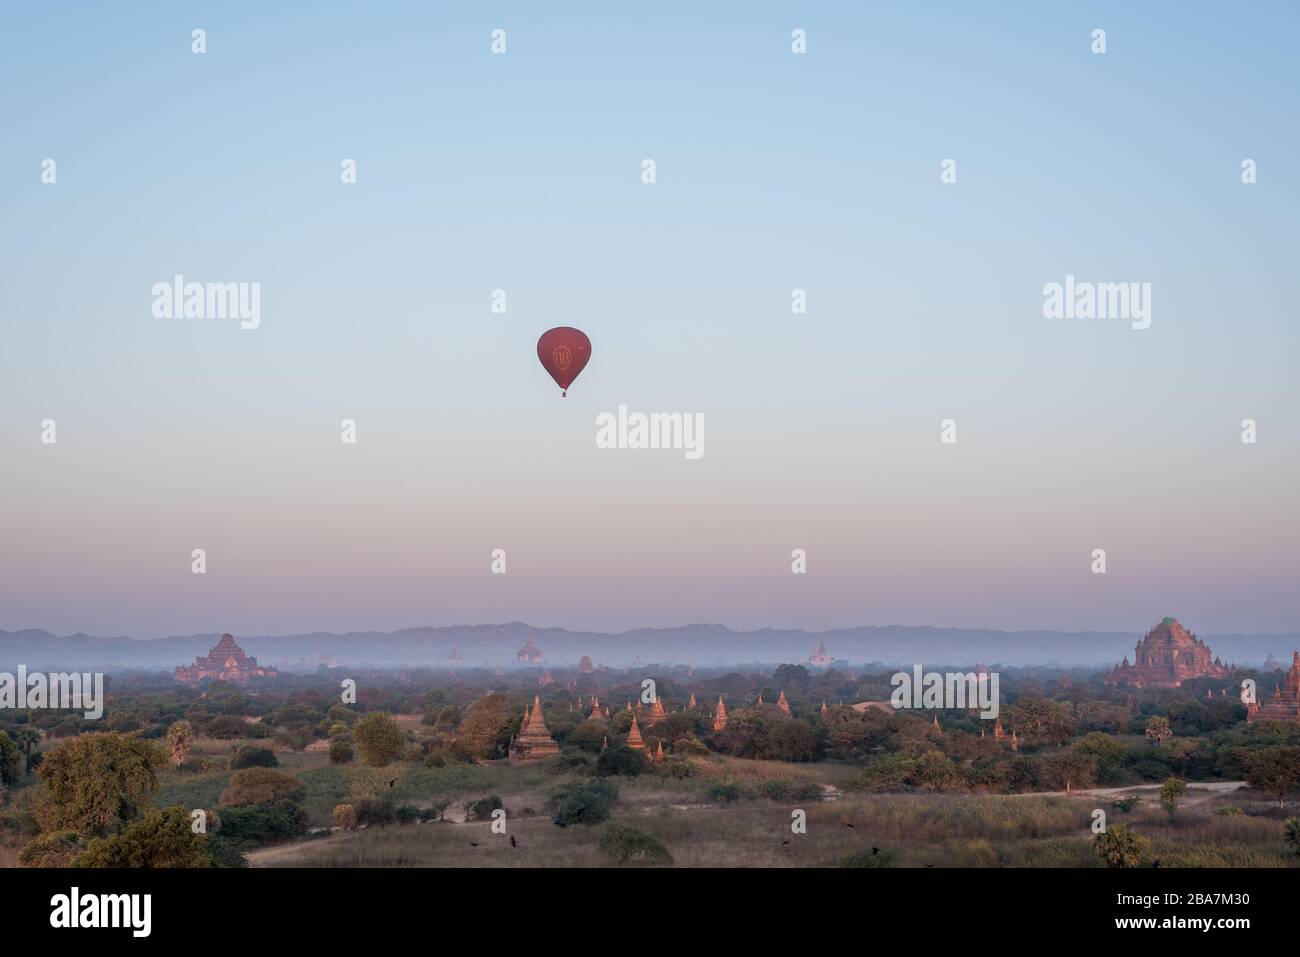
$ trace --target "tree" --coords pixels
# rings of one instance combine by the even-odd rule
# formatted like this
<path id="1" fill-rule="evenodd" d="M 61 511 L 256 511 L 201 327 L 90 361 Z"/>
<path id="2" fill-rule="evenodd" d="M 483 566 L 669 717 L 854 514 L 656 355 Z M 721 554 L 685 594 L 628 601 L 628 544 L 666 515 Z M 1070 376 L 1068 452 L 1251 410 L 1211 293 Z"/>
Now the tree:
<path id="1" fill-rule="evenodd" d="M 357 815 L 355 807 L 351 804 L 338 804 L 333 811 L 333 816 L 336 827 L 342 830 L 350 830 L 355 828 L 357 821 Z"/>
<path id="2" fill-rule="evenodd" d="M 20 851 L 17 858 L 19 866 L 35 868 L 63 868 L 71 866 L 74 858 L 84 850 L 85 837 L 73 830 L 59 830 L 38 835 Z"/>
<path id="3" fill-rule="evenodd" d="M 557 789 L 551 796 L 548 803 L 555 815 L 554 821 L 562 826 L 599 824 L 609 818 L 612 802 L 617 795 L 617 790 L 611 783 L 597 781 L 593 782 L 576 782 Z"/>
<path id="4" fill-rule="evenodd" d="M 239 717 L 231 715 L 222 715 L 212 719 L 203 725 L 203 733 L 207 736 L 213 738 L 227 740 L 251 736 L 250 729 L 254 727 Z"/>
<path id="5" fill-rule="evenodd" d="M 356 724 L 353 731 L 353 737 L 363 762 L 372 767 L 382 767 L 388 765 L 400 755 L 405 746 L 405 734 L 393 718 L 385 712 L 371 712 L 364 715 Z"/>
<path id="6" fill-rule="evenodd" d="M 232 777 L 220 797 L 220 805 L 225 806 L 234 806 L 268 804 L 278 802 L 300 800 L 306 790 L 297 778 L 287 773 L 267 768 L 254 767 L 238 771 Z"/>
<path id="7" fill-rule="evenodd" d="M 350 740 L 343 738 L 336 738 L 331 741 L 329 752 L 329 759 L 331 764 L 346 764 L 352 762 L 354 755 L 353 748 Z"/>
<path id="8" fill-rule="evenodd" d="M 66 741 L 47 752 L 36 773 L 45 784 L 45 793 L 37 803 L 34 813 L 43 830 L 53 831 L 69 829 L 95 836 L 106 835 L 138 816 L 148 804 L 151 795 L 159 786 L 158 770 L 166 764 L 168 758 L 161 748 L 141 738 L 112 733 L 89 733 Z"/>
<path id="9" fill-rule="evenodd" d="M 1160 803 L 1171 819 L 1175 815 L 1179 801 L 1187 791 L 1187 783 L 1175 777 L 1169 777 L 1162 786 L 1160 793 Z"/>
<path id="10" fill-rule="evenodd" d="M 25 767 L 25 773 L 31 774 L 33 770 L 33 755 L 34 749 L 41 739 L 41 732 L 36 728 L 29 725 L 20 725 L 10 731 L 10 735 L 22 750 L 26 760 Z"/>
<path id="11" fill-rule="evenodd" d="M 469 707 L 459 729 L 459 739 L 467 756 L 476 760 L 491 759 L 502 755 L 502 738 L 511 723 L 506 712 L 506 696 L 499 693 L 492 693 L 481 698 Z"/>
<path id="12" fill-rule="evenodd" d="M 1258 749 L 1240 750 L 1235 754 L 1239 763 L 1244 766 L 1248 783 L 1278 800 L 1279 807 L 1284 807 L 1287 794 L 1300 788 L 1300 747 L 1290 746 L 1272 746 Z"/>
<path id="13" fill-rule="evenodd" d="M 646 771 L 648 762 L 643 753 L 634 749 L 619 745 L 608 749 L 601 753 L 597 761 L 597 774 L 601 776 L 636 776 Z"/>
<path id="14" fill-rule="evenodd" d="M 23 772 L 24 760 L 23 753 L 18 743 L 13 740 L 6 731 L 0 729 L 0 785 L 9 785 L 17 782 Z"/>
<path id="15" fill-rule="evenodd" d="M 178 767 L 184 763 L 186 759 L 193 740 L 193 727 L 188 721 L 180 720 L 173 723 L 168 729 L 166 736 L 167 747 L 170 753 L 172 763 Z"/>
<path id="16" fill-rule="evenodd" d="M 192 833 L 190 811 L 180 805 L 161 809 L 151 809 L 140 819 L 129 823 L 120 834 L 92 840 L 82 854 L 73 860 L 73 867 L 96 868 L 203 868 L 213 866 L 206 845 L 206 835 Z"/>
<path id="17" fill-rule="evenodd" d="M 1168 719 L 1160 716 L 1153 716 L 1147 720 L 1145 728 L 1145 736 L 1159 745 L 1172 736 L 1172 731 Z"/>
<path id="18" fill-rule="evenodd" d="M 1124 824 L 1113 824 L 1106 831 L 1096 835 L 1093 839 L 1094 848 L 1108 868 L 1129 868 L 1138 866 L 1147 843 L 1145 838 L 1129 830 Z"/>
<path id="19" fill-rule="evenodd" d="M 279 767 L 279 762 L 274 753 L 268 748 L 261 747 L 245 746 L 236 750 L 231 761 L 231 770 L 238 770 L 251 767 Z"/>
<path id="20" fill-rule="evenodd" d="M 1097 757 L 1084 751 L 1071 749 L 1067 751 L 1046 756 L 1041 762 L 1041 774 L 1059 789 L 1070 791 L 1076 788 L 1085 788 L 1094 786 L 1100 762 Z"/>

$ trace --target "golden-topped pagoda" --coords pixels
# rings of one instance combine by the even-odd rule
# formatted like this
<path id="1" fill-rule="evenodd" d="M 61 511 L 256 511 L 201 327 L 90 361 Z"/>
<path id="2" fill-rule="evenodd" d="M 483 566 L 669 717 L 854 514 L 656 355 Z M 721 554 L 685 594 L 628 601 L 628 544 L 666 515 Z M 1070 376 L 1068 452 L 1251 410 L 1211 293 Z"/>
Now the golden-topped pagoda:
<path id="1" fill-rule="evenodd" d="M 535 696 L 531 712 L 525 706 L 525 714 L 519 735 L 511 745 L 509 752 L 510 759 L 514 761 L 534 760 L 558 754 L 560 750 L 558 744 L 551 737 L 545 723 L 539 696 Z"/>
<path id="2" fill-rule="evenodd" d="M 790 714 L 790 707 L 786 698 L 783 690 L 781 690 L 777 701 L 777 707 L 783 712 L 788 715 Z"/>

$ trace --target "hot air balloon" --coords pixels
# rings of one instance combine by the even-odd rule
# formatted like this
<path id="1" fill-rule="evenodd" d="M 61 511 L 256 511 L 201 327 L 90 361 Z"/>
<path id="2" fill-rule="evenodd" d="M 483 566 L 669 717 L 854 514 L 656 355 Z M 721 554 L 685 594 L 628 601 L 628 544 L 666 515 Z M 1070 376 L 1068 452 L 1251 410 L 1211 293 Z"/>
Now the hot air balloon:
<path id="1" fill-rule="evenodd" d="M 557 327 L 544 332 L 538 341 L 537 350 L 539 359 L 546 370 L 562 389 L 562 396 L 567 395 L 567 389 L 585 367 L 591 355 L 591 342 L 581 330 L 570 327 Z"/>

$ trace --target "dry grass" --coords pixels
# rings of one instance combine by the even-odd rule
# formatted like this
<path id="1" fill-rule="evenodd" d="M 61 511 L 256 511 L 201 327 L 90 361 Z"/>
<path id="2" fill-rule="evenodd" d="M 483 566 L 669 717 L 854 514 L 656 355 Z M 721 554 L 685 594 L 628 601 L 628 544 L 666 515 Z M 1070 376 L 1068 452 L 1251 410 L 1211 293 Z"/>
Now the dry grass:
<path id="1" fill-rule="evenodd" d="M 1264 802 L 1245 802 L 1237 795 L 1213 797 L 1171 819 L 1152 802 L 1124 815 L 1094 798 L 938 795 L 845 795 L 840 801 L 807 803 L 807 834 L 791 832 L 792 805 L 763 800 L 743 800 L 727 805 L 688 802 L 699 779 L 680 781 L 650 776 L 621 782 L 613 819 L 646 831 L 670 849 L 677 867 L 833 867 L 847 855 L 882 848 L 902 867 L 1101 867 L 1092 847 L 1091 823 L 1093 806 L 1103 806 L 1112 822 L 1123 821 L 1150 840 L 1148 859 L 1167 867 L 1228 866 L 1285 866 L 1292 862 L 1281 840 L 1281 815 L 1270 813 Z M 517 846 L 511 847 L 508 836 L 492 834 L 487 824 L 429 824 L 360 831 L 302 845 L 255 863 L 298 866 L 571 867 L 611 866 L 597 851 L 598 828 L 554 826 L 547 816 L 522 817 L 517 809 L 534 801 L 537 791 L 500 786 Z M 753 782 L 769 779 L 755 763 L 728 760 L 718 777 Z M 1225 804 L 1238 804 L 1247 813 L 1226 818 L 1213 812 Z M 511 770 L 536 775 L 537 768 Z"/>

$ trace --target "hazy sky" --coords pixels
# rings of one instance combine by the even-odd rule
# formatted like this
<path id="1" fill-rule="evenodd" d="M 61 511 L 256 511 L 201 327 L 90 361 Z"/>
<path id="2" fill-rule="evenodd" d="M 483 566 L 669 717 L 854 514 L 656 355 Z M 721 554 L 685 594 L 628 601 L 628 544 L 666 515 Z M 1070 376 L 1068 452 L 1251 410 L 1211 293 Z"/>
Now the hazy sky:
<path id="1" fill-rule="evenodd" d="M 159 3 L 0 7 L 0 258 L 0 627 L 134 635 L 226 631 L 242 634 L 507 621 L 603 630 L 713 620 L 737 627 L 902 624 L 1141 631 L 1168 614 L 1197 631 L 1300 631 L 1300 406 L 1297 249 L 1300 65 L 1294 4 L 697 4 Z M 1152 324 L 1043 318 L 1043 285 L 1066 278 L 1151 284 Z M 618 408 L 703 413 L 706 452 L 597 449 L 595 416 Z M 261 283 L 261 323 L 152 317 L 152 286 L 178 273 L 197 281 Z M 581 327 L 594 343 L 591 363 L 564 399 L 536 360 L 536 337 L 557 324 Z M 207 575 L 190 574 L 192 549 L 207 549 Z M 808 315 L 791 314 L 792 289 L 807 289 Z M 807 549 L 808 574 L 790 573 L 793 548 Z M 957 420 L 957 444 L 939 443 L 942 419 Z M 507 550 L 507 575 L 489 573 L 494 548 Z M 357 445 L 340 442 L 342 419 L 357 420 Z M 507 315 L 488 311 L 495 288 L 507 290 Z M 1107 574 L 1091 574 L 1092 549 L 1107 550 Z M 792 29 L 807 30 L 807 54 L 791 53 Z M 957 183 L 940 183 L 940 163 L 956 159 Z M 1258 183 L 1241 184 L 1244 158 L 1257 161 Z M 207 53 L 191 53 L 192 29 L 206 29 Z M 1090 52 L 1094 28 L 1107 30 L 1105 55 Z M 1258 422 L 1257 444 L 1240 441 L 1246 417 Z M 507 53 L 489 52 L 495 28 L 506 30 Z M 644 158 L 656 160 L 657 183 L 640 182 Z M 57 444 L 41 444 L 45 418 L 56 420 Z M 340 182 L 346 158 L 357 161 L 357 184 Z M 57 182 L 41 183 L 43 160 L 57 161 Z"/>

